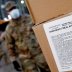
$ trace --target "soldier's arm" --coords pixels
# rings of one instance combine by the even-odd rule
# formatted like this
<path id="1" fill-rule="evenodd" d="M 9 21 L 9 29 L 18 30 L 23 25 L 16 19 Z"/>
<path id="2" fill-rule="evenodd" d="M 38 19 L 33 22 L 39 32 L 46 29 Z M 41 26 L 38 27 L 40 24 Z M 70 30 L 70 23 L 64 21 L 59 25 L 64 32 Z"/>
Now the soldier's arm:
<path id="1" fill-rule="evenodd" d="M 12 42 L 11 33 L 12 31 L 9 25 L 6 27 L 5 34 L 5 40 L 6 44 L 11 44 Z"/>
<path id="2" fill-rule="evenodd" d="M 11 56 L 15 56 L 15 53 L 14 48 L 15 50 L 13 38 L 11 37 L 12 31 L 11 27 L 9 25 L 6 27 L 5 34 L 5 39 L 6 47 L 8 50 L 9 55 Z"/>

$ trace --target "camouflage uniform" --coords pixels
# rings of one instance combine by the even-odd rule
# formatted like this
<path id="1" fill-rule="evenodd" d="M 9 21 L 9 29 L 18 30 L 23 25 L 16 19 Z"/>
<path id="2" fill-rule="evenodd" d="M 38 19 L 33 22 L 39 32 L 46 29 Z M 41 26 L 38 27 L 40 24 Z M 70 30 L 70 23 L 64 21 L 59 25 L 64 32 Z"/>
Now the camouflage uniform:
<path id="1" fill-rule="evenodd" d="M 38 70 L 38 66 L 43 68 L 47 70 L 49 70 L 46 62 L 44 58 L 40 48 L 37 42 L 33 32 L 32 29 L 32 24 L 33 26 L 32 21 L 29 15 L 24 16 L 26 15 L 22 16 L 16 21 L 12 20 L 11 20 L 9 25 L 7 26 L 6 31 L 5 39 L 9 54 L 11 55 L 9 56 L 15 58 L 19 56 L 21 63 L 23 66 L 24 71 L 27 72 L 40 72 Z"/>
<path id="2" fill-rule="evenodd" d="M 2 48 L 0 45 L 0 61 L 4 55 L 4 53 L 1 48 Z"/>

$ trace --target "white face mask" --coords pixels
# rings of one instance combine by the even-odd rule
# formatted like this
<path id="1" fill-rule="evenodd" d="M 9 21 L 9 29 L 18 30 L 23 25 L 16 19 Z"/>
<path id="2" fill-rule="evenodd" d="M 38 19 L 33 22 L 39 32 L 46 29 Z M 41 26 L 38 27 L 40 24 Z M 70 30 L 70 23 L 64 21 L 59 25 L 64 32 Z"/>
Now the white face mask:
<path id="1" fill-rule="evenodd" d="M 13 10 L 9 12 L 9 13 L 13 19 L 16 19 L 21 16 L 20 15 L 19 9 L 13 9 Z"/>

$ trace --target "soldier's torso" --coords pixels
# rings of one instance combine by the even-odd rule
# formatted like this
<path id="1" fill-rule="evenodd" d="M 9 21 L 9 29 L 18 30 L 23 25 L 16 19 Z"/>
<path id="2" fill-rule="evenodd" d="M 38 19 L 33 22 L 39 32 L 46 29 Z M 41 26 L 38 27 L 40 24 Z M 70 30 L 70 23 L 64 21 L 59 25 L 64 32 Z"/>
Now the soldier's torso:
<path id="1" fill-rule="evenodd" d="M 13 37 L 18 48 L 25 48 L 26 47 L 26 43 L 27 33 L 27 25 L 26 21 L 22 20 L 21 20 L 16 23 L 19 23 L 15 25 L 17 26 L 9 26 L 12 28 L 10 28 L 12 32 L 11 33 L 12 38 Z M 14 23 L 16 22 L 12 22 L 12 24 Z"/>
<path id="2" fill-rule="evenodd" d="M 41 51 L 39 47 L 37 42 L 36 41 L 34 34 L 32 30 L 32 24 L 33 23 L 29 24 L 30 22 L 29 18 L 27 19 L 28 18 L 24 18 L 26 19 L 25 21 L 23 17 L 21 20 L 16 23 L 19 23 L 15 26 L 11 26 L 11 25 L 8 27 L 11 35 L 15 40 L 15 42 L 19 49 L 20 48 L 26 48 L 28 46 L 29 49 L 33 55 L 36 55 L 40 53 Z M 16 22 L 11 22 L 12 24 Z"/>
<path id="3" fill-rule="evenodd" d="M 31 24 L 29 19 L 27 20 L 28 19 L 24 20 L 24 18 L 21 18 L 23 19 L 17 22 L 19 24 L 14 25 L 10 25 L 8 26 L 8 30 L 7 30 L 14 39 L 15 41 L 16 46 L 17 44 L 18 49 L 22 49 L 26 51 L 24 52 L 25 51 L 20 52 L 24 54 L 22 55 L 26 55 L 28 57 L 25 57 L 21 60 L 23 61 L 27 59 L 31 59 L 32 57 L 38 64 L 39 66 L 39 63 L 42 67 L 44 63 L 45 64 L 46 64 L 43 56 L 40 48 L 37 42 L 34 34 L 32 30 L 32 22 Z M 12 24 L 16 22 L 11 22 L 11 24 Z M 9 41 L 10 41 L 10 40 L 9 39 Z M 36 59 L 34 59 L 34 58 L 35 58 Z M 24 63 L 24 65 L 25 65 L 25 64 Z"/>

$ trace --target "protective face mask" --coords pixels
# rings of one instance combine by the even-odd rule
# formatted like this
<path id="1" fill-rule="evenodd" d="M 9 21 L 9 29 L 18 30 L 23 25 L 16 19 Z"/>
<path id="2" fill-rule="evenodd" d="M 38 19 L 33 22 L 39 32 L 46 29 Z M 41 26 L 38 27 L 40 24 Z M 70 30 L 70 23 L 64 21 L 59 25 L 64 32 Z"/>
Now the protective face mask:
<path id="1" fill-rule="evenodd" d="M 21 14 L 20 15 L 19 9 L 13 9 L 13 10 L 9 12 L 10 16 L 14 19 L 15 19 L 19 18 Z"/>

